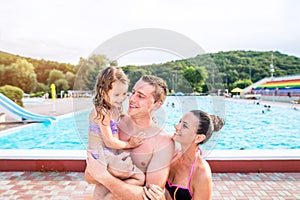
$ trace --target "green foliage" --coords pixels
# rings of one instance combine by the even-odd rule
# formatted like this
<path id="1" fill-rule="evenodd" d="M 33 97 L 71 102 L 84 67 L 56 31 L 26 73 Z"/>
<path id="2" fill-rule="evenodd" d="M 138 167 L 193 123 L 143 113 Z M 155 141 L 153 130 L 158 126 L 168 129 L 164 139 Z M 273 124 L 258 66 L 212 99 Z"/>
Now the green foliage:
<path id="1" fill-rule="evenodd" d="M 33 60 L 31 61 L 35 67 L 35 71 L 38 77 L 38 82 L 42 83 L 47 84 L 47 80 L 51 71 L 55 69 L 56 70 L 58 70 L 64 73 L 64 74 L 68 72 L 76 73 L 76 69 L 75 66 L 68 64 L 55 62 L 51 61 L 39 60 Z"/>
<path id="2" fill-rule="evenodd" d="M 67 80 L 63 79 L 59 79 L 54 82 L 54 83 L 56 87 L 57 90 L 60 91 L 66 91 L 69 87 Z"/>
<path id="3" fill-rule="evenodd" d="M 30 97 L 43 97 L 46 92 L 38 92 L 34 93 L 32 93 L 31 92 Z"/>
<path id="4" fill-rule="evenodd" d="M 198 92 L 202 92 L 202 86 L 208 75 L 206 70 L 204 67 L 198 68 L 193 67 L 195 66 L 187 66 L 183 71 L 183 75 L 186 80 L 190 83 L 193 89 L 193 91 Z"/>
<path id="5" fill-rule="evenodd" d="M 147 74 L 147 71 L 144 69 L 138 68 L 134 66 L 125 66 L 127 67 L 123 67 L 123 70 L 126 75 L 127 75 L 130 80 L 129 92 L 130 90 L 131 92 L 131 90 L 136 82 L 140 79 L 141 76 Z"/>
<path id="6" fill-rule="evenodd" d="M 27 93 L 29 93 L 33 90 L 35 85 L 37 81 L 36 78 L 36 74 L 35 74 L 33 65 L 26 60 L 24 59 L 17 59 L 16 62 L 11 64 L 7 66 L 1 66 L 1 80 L 0 85 L 4 85 L 8 84 L 9 85 L 13 85 L 20 88 Z"/>
<path id="7" fill-rule="evenodd" d="M 74 89 L 79 90 L 93 90 L 97 79 L 97 77 L 100 71 L 107 67 L 109 63 L 109 61 L 105 56 L 101 55 L 93 55 L 87 59 L 81 58 L 79 63 L 77 66 L 77 70 L 76 78 L 74 84 Z"/>
<path id="8" fill-rule="evenodd" d="M 69 88 L 73 88 L 73 87 L 75 80 L 76 77 L 74 73 L 70 72 L 68 72 L 65 74 L 65 78 L 68 84 Z"/>
<path id="9" fill-rule="evenodd" d="M 65 76 L 62 71 L 54 69 L 50 71 L 48 79 L 47 78 L 48 85 L 50 85 L 56 81 L 60 79 L 64 79 L 65 77 Z"/>
<path id="10" fill-rule="evenodd" d="M 263 52 L 253 51 L 230 51 L 226 52 L 222 52 L 216 53 L 211 55 L 220 72 L 228 74 L 228 84 L 233 84 L 236 80 L 249 79 L 254 83 L 266 77 L 270 77 L 270 65 L 272 62 L 272 54 L 273 56 L 273 64 L 275 68 L 274 76 L 282 76 L 300 74 L 300 58 L 293 56 L 289 56 L 276 51 Z"/>
<path id="11" fill-rule="evenodd" d="M 9 85 L 4 85 L 6 86 L 1 86 L 0 89 L 0 93 L 1 93 L 6 96 L 13 101 L 19 105 L 23 107 L 23 104 L 22 99 L 24 95 L 24 94 L 23 90 L 17 87 Z"/>
<path id="12" fill-rule="evenodd" d="M 164 79 L 168 83 L 169 90 L 185 92 L 206 92 L 210 90 L 227 88 L 231 89 L 241 80 L 249 80 L 254 83 L 266 77 L 270 77 L 270 66 L 273 54 L 273 64 L 275 68 L 274 76 L 282 76 L 300 74 L 300 58 L 293 56 L 289 56 L 276 51 L 263 52 L 253 51 L 230 51 L 208 54 L 204 54 L 191 58 L 157 64 L 138 66 L 129 65 L 122 68 L 131 80 L 130 90 L 137 80 L 144 74 L 150 74 L 158 76 Z M 77 90 L 93 90 L 98 73 L 107 66 L 112 65 L 117 66 L 117 61 L 109 61 L 104 55 L 93 55 L 87 59 L 81 58 L 77 66 L 51 61 L 32 59 L 10 54 L 4 52 L 0 52 L 0 86 L 8 84 L 20 87 L 26 92 L 30 92 L 49 91 L 50 83 L 55 83 L 60 86 L 56 90 L 76 89 Z M 250 84 L 245 82 L 244 85 Z"/>
<path id="13" fill-rule="evenodd" d="M 49 93 L 50 91 L 50 89 L 46 84 L 42 83 L 37 83 L 35 87 L 34 91 L 30 92 L 33 93 L 43 93 L 43 94 L 48 91 Z"/>
<path id="14" fill-rule="evenodd" d="M 67 78 L 68 84 L 71 88 L 74 84 L 75 74 L 77 70 L 76 66 L 69 64 L 64 63 L 60 63 L 53 61 L 47 61 L 43 59 L 39 60 L 20 56 L 7 53 L 3 52 L 0 52 L 0 85 L 10 84 L 21 87 L 17 82 L 19 81 L 23 82 L 28 85 L 27 88 L 20 87 L 26 92 L 35 92 L 44 90 L 44 84 L 49 88 L 48 81 L 50 72 L 55 69 L 56 70 L 61 71 L 64 75 L 63 79 Z M 31 75 L 36 77 L 36 81 L 32 80 L 29 84 L 28 82 L 24 82 L 22 78 L 21 79 L 13 78 L 11 77 L 19 77 L 15 75 L 19 70 L 12 72 L 15 68 L 11 69 L 11 65 L 12 66 L 18 65 L 19 60 L 26 60 L 26 62 L 33 66 L 33 71 L 28 68 L 26 73 L 30 73 Z M 30 91 L 28 91 L 31 85 L 30 84 L 34 85 L 33 86 Z M 69 72 L 74 76 L 70 76 Z M 43 87 L 39 87 L 42 83 Z M 6 80 L 12 80 L 9 82 Z M 4 76 L 4 71 L 6 73 Z"/>
<path id="15" fill-rule="evenodd" d="M 232 84 L 232 88 L 237 88 L 235 87 L 242 88 L 246 88 L 248 86 L 253 84 L 251 80 L 249 79 L 245 79 L 241 80 L 238 80 Z"/>

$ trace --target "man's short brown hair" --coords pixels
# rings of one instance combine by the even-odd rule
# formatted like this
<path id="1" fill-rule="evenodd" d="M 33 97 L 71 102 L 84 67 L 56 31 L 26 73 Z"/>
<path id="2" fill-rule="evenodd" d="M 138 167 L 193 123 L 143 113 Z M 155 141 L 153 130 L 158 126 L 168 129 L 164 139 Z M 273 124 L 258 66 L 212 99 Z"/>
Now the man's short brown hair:
<path id="1" fill-rule="evenodd" d="M 143 75 L 140 80 L 141 80 L 148 83 L 153 86 L 155 87 L 153 94 L 155 101 L 156 102 L 161 101 L 163 104 L 166 98 L 167 92 L 167 85 L 165 81 L 161 78 L 156 76 L 150 75 Z"/>

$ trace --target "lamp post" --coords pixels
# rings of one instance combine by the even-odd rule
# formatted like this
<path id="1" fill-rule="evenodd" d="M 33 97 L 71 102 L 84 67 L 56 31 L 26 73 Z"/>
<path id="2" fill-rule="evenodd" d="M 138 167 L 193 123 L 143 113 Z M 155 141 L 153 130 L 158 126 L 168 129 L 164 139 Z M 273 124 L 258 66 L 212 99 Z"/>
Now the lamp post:
<path id="1" fill-rule="evenodd" d="M 272 58 L 270 66 L 271 79 L 273 80 L 273 74 L 275 70 L 273 64 L 273 55 L 272 53 Z"/>
<path id="2" fill-rule="evenodd" d="M 251 66 L 249 66 L 249 77 L 250 81 L 252 81 L 251 78 L 252 80 L 252 76 L 251 72 L 252 74 L 251 70 Z"/>
<path id="3" fill-rule="evenodd" d="M 273 53 L 272 56 L 270 67 L 271 79 L 272 81 L 273 79 L 273 74 L 275 70 L 273 64 Z M 274 103 L 275 90 L 273 94 L 272 100 Z"/>

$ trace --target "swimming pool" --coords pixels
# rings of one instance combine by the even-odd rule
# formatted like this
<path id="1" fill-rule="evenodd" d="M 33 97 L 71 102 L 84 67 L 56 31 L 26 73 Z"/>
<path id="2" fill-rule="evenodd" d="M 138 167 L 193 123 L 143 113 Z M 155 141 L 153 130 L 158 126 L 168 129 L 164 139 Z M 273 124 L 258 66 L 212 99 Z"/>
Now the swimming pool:
<path id="1" fill-rule="evenodd" d="M 156 115 L 157 119 L 166 131 L 173 135 L 174 130 L 173 126 L 178 122 L 183 113 L 189 110 L 198 108 L 211 113 L 215 113 L 223 116 L 226 120 L 226 124 L 222 130 L 216 134 L 210 143 L 203 147 L 207 149 L 227 150 L 254 149 L 300 149 L 300 112 L 291 108 L 272 105 L 270 112 L 262 105 L 255 104 L 251 101 L 248 102 L 228 99 L 224 99 L 209 97 L 185 97 L 168 97 L 163 107 Z M 87 132 L 89 111 L 75 113 L 60 117 L 58 121 L 52 124 L 31 124 L 25 127 L 19 128 L 12 131 L 5 131 L 1 133 L 0 140 L 0 149 L 54 149 L 77 150 L 82 150 L 86 149 L 87 139 Z"/>

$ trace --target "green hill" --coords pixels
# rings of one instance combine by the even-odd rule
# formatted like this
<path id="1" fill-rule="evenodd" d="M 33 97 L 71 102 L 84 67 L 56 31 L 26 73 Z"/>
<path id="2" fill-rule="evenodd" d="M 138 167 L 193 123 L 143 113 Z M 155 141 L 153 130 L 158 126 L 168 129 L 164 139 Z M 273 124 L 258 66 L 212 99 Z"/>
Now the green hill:
<path id="1" fill-rule="evenodd" d="M 270 65 L 272 62 L 275 69 L 274 76 L 283 76 L 300 74 L 300 57 L 283 54 L 277 51 L 262 52 L 258 51 L 247 51 L 239 50 L 237 51 L 231 51 L 205 54 L 190 58 L 157 64 L 139 66 L 129 65 L 123 67 L 125 73 L 130 77 L 131 83 L 135 83 L 142 74 L 151 74 L 161 76 L 168 84 L 169 88 L 175 91 L 190 92 L 205 92 L 210 89 L 219 88 L 234 88 L 238 83 L 242 83 L 244 87 L 261 79 L 270 76 Z M 49 87 L 50 81 L 55 81 L 60 85 L 60 89 L 73 89 L 74 80 L 78 69 L 84 69 L 82 79 L 80 83 L 83 89 L 93 89 L 95 78 L 99 71 L 110 62 L 102 55 L 96 55 L 86 59 L 81 58 L 78 64 L 74 65 L 41 59 L 40 60 L 7 53 L 0 51 L 0 74 L 5 74 L 6 70 L 6 75 L 1 75 L 0 86 L 11 82 L 12 77 L 7 76 L 7 69 L 13 71 L 16 67 L 21 69 L 21 65 L 32 65 L 35 75 L 36 83 Z M 41 90 L 46 87 L 36 87 L 35 91 Z M 25 70 L 31 73 L 28 66 Z M 62 79 L 68 79 L 67 83 Z M 27 60 L 22 62 L 17 60 Z"/>
<path id="2" fill-rule="evenodd" d="M 209 89 L 218 88 L 234 88 L 238 83 L 242 82 L 241 87 L 245 87 L 265 77 L 270 77 L 270 65 L 272 62 L 275 69 L 274 76 L 283 76 L 300 74 L 300 58 L 283 54 L 277 51 L 262 52 L 256 51 L 244 51 L 240 50 L 238 51 L 231 51 L 214 53 L 199 55 L 193 58 L 173 61 L 165 63 L 142 66 L 127 66 L 127 72 L 130 76 L 130 70 L 138 67 L 140 72 L 146 74 L 155 74 L 160 76 L 168 82 L 169 88 L 173 89 L 176 91 L 182 91 L 186 89 L 187 82 L 182 81 L 178 76 L 187 80 L 189 84 L 193 87 L 193 91 L 205 92 Z"/>

